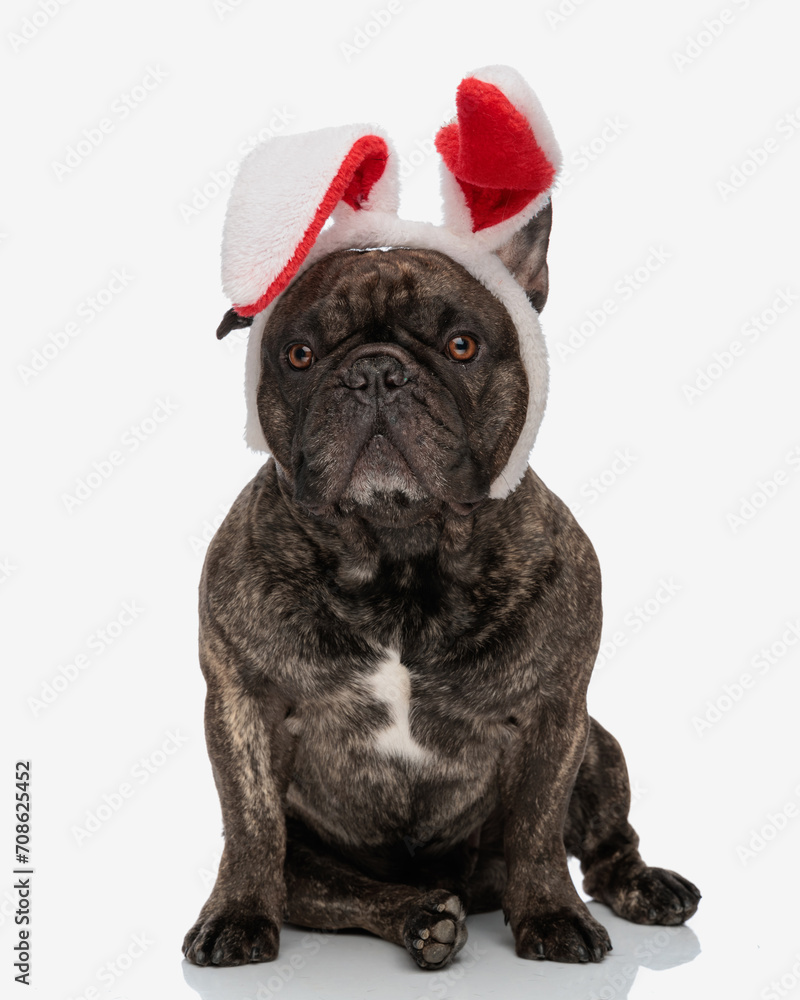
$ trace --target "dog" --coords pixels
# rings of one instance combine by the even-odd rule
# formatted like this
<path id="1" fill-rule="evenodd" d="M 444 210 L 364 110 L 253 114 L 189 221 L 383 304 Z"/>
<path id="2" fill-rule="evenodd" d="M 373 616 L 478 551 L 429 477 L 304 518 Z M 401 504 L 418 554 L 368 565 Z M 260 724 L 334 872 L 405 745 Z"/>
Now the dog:
<path id="1" fill-rule="evenodd" d="M 527 83 L 508 67 L 488 67 L 465 78 L 458 90 L 458 117 L 436 136 L 444 164 L 445 226 L 397 219 L 396 156 L 375 129 L 356 127 L 277 139 L 245 160 L 232 191 L 223 240 L 223 278 L 233 302 L 217 333 L 248 325 L 248 440 L 272 455 L 238 497 L 208 548 L 200 586 L 200 662 L 207 685 L 206 739 L 224 819 L 224 848 L 216 884 L 184 942 L 184 956 L 197 965 L 229 966 L 276 959 L 282 922 L 323 930 L 360 928 L 405 948 L 419 968 L 438 971 L 452 961 L 467 940 L 466 916 L 502 908 L 519 957 L 563 962 L 598 962 L 612 947 L 607 933 L 576 892 L 568 872 L 567 855 L 579 858 L 586 892 L 623 918 L 645 924 L 679 925 L 695 913 L 701 893 L 682 875 L 644 864 L 628 816 L 631 790 L 618 741 L 587 713 L 586 692 L 601 637 L 601 576 L 593 547 L 565 504 L 546 487 L 527 462 L 546 396 L 547 371 L 538 318 L 547 298 L 552 185 L 561 158 L 547 121 Z"/>

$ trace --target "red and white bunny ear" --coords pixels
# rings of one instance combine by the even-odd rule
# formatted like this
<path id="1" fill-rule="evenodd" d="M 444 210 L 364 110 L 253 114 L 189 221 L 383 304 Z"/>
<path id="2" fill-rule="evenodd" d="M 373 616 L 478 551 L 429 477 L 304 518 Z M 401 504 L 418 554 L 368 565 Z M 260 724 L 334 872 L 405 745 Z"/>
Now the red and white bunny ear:
<path id="1" fill-rule="evenodd" d="M 327 219 L 339 205 L 344 212 L 376 211 L 396 213 L 398 205 L 398 166 L 391 147 L 381 131 L 367 124 L 322 129 L 297 135 L 271 137 L 252 150 L 243 161 L 232 188 L 223 231 L 222 254 L 222 284 L 238 315 L 246 317 L 259 313 L 290 283 L 308 254 Z"/>
<path id="2" fill-rule="evenodd" d="M 521 76 L 509 66 L 491 66 L 476 71 L 462 80 L 457 91 L 457 118 L 440 129 L 436 137 L 436 147 L 443 159 L 442 184 L 445 226 L 460 235 L 473 234 L 489 249 L 495 249 L 506 241 L 547 203 L 562 157 L 550 124 L 536 96 Z"/>

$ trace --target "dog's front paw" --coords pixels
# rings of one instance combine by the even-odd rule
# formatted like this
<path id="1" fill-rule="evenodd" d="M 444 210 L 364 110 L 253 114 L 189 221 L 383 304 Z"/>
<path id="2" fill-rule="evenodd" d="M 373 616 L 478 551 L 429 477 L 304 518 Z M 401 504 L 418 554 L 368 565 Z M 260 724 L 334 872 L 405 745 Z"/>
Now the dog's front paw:
<path id="1" fill-rule="evenodd" d="M 411 911 L 404 922 L 403 943 L 422 969 L 438 970 L 447 965 L 467 941 L 466 912 L 460 898 L 446 890 L 437 890 L 426 894 L 413 904 Z"/>
<path id="2" fill-rule="evenodd" d="M 514 927 L 516 952 L 519 957 L 527 959 L 545 959 L 553 961 L 570 963 L 594 961 L 599 962 L 612 947 L 609 936 L 605 928 L 592 917 L 588 910 L 583 912 L 571 907 L 562 907 L 552 911 L 520 918 Z"/>
<path id="3" fill-rule="evenodd" d="M 204 914 L 187 934 L 183 943 L 183 952 L 187 960 L 199 966 L 235 966 L 255 962 L 265 962 L 274 960 L 278 956 L 279 946 L 280 924 L 268 916 L 228 911 Z"/>
<path id="4" fill-rule="evenodd" d="M 676 873 L 665 869 L 648 867 L 637 873 L 622 879 L 608 888 L 602 901 L 607 903 L 617 915 L 634 922 L 643 924 L 674 925 L 682 924 L 696 912 L 702 894 L 695 885 Z"/>

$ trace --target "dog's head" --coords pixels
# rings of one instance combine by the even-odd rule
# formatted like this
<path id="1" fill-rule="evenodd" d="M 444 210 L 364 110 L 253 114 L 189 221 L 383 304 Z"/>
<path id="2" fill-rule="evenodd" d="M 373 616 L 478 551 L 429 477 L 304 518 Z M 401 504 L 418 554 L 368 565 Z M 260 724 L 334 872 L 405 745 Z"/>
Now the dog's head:
<path id="1" fill-rule="evenodd" d="M 376 523 L 411 523 L 443 509 L 463 515 L 488 498 L 506 496 L 521 480 L 544 407 L 548 365 L 537 317 L 548 295 L 546 255 L 551 217 L 549 194 L 560 157 L 537 100 L 513 71 L 495 67 L 467 78 L 458 90 L 458 119 L 441 130 L 436 141 L 444 162 L 445 226 L 399 220 L 395 158 L 383 137 L 356 127 L 284 138 L 277 152 L 272 139 L 245 159 L 230 199 L 223 250 L 223 279 L 236 305 L 223 320 L 217 335 L 252 321 L 248 359 L 248 443 L 271 453 L 299 505 L 326 520 L 355 514 Z M 270 226 L 287 217 L 286 193 L 306 169 L 306 180 L 322 174 L 309 196 L 290 207 L 291 224 L 276 233 Z"/>

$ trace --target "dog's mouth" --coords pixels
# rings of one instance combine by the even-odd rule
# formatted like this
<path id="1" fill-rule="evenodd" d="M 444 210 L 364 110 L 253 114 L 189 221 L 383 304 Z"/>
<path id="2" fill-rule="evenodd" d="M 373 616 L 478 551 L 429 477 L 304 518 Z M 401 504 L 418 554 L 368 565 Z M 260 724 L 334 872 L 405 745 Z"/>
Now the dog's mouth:
<path id="1" fill-rule="evenodd" d="M 345 502 L 367 503 L 389 499 L 404 505 L 409 502 L 429 499 L 430 495 L 421 485 L 399 449 L 382 433 L 375 433 L 368 439 L 356 460 L 341 499 Z"/>
<path id="2" fill-rule="evenodd" d="M 464 516 L 489 496 L 488 473 L 478 461 L 454 398 L 435 377 L 396 346 L 387 344 L 377 354 L 372 343 L 354 349 L 316 390 L 295 436 L 293 452 L 295 499 L 310 512 L 326 519 L 352 515 L 383 523 L 410 523 L 447 511 Z"/>
<path id="3" fill-rule="evenodd" d="M 486 496 L 477 497 L 473 500 L 463 500 L 452 497 L 441 474 L 428 463 L 422 463 L 421 470 L 416 461 L 407 459 L 401 446 L 393 442 L 383 428 L 376 427 L 358 452 L 349 473 L 342 475 L 337 497 L 329 493 L 324 504 L 308 503 L 308 496 L 304 505 L 316 516 L 356 515 L 382 523 L 413 522 L 431 515 L 444 506 L 449 507 L 457 515 L 465 516 L 482 503 Z"/>

